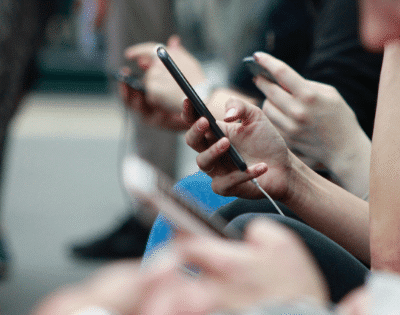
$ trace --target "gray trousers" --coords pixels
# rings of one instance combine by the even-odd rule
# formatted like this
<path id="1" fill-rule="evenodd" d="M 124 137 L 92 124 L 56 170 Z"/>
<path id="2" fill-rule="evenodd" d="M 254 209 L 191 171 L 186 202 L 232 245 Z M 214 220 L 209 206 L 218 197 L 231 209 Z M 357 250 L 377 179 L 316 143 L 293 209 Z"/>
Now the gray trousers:
<path id="1" fill-rule="evenodd" d="M 107 67 L 109 71 L 117 71 L 122 66 L 127 65 L 131 67 L 133 71 L 137 70 L 135 62 L 130 64 L 124 59 L 124 50 L 128 47 L 135 44 L 151 41 L 165 43 L 169 37 L 175 31 L 172 10 L 172 1 L 166 0 L 115 0 L 111 2 L 111 6 L 108 17 L 107 33 L 108 49 Z M 173 178 L 176 178 L 176 163 L 178 139 L 176 133 L 154 128 L 147 125 L 137 115 L 134 119 L 135 128 L 134 147 L 139 156 L 154 164 L 164 172 Z"/>

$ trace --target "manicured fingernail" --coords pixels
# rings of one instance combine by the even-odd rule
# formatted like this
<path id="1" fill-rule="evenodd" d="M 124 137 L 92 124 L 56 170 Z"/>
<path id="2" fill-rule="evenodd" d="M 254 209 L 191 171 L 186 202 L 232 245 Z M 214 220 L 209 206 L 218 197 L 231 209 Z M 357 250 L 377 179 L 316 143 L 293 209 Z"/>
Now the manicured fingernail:
<path id="1" fill-rule="evenodd" d="M 226 114 L 225 118 L 229 118 L 233 116 L 234 116 L 235 112 L 236 114 L 236 109 L 234 108 L 232 108 L 228 110 Z"/>

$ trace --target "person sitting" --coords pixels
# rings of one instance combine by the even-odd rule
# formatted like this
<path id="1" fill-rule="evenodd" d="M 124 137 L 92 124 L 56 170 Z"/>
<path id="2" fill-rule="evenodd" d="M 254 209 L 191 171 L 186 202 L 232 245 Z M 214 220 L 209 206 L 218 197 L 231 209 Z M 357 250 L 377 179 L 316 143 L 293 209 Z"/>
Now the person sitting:
<path id="1" fill-rule="evenodd" d="M 365 198 L 368 188 L 370 140 L 364 135 L 371 136 L 381 60 L 381 55 L 375 55 L 364 50 L 358 37 L 357 10 L 356 4 L 345 1 L 327 2 L 318 8 L 314 26 L 314 43 L 300 60 L 290 60 L 309 82 L 310 94 L 316 94 L 325 99 L 314 106 L 309 101 L 295 98 L 285 100 L 286 108 L 296 106 L 303 114 L 304 121 L 296 121 L 282 110 L 282 104 L 273 104 L 267 101 L 263 109 L 266 114 L 282 133 L 289 146 L 315 167 L 326 173 L 338 184 L 360 197 Z M 171 129 L 171 124 L 179 130 L 186 129 L 184 122 L 180 121 L 179 110 L 170 111 L 183 96 L 182 90 L 173 82 L 168 85 L 174 89 L 175 102 L 169 98 L 168 107 L 161 104 L 166 98 L 162 89 L 151 89 L 161 85 L 156 82 L 168 82 L 172 80 L 162 64 L 156 59 L 148 58 L 154 51 L 155 43 L 148 43 L 130 48 L 126 55 L 143 63 L 147 69 L 145 78 L 149 85 L 149 90 L 145 96 L 126 87 L 123 88 L 125 103 L 139 113 L 151 124 Z M 237 198 L 223 199 L 212 191 L 210 177 L 202 171 L 186 177 L 177 183 L 176 188 L 179 193 L 195 200 L 204 211 L 211 214 L 222 206 L 228 204 Z M 166 47 L 185 74 L 190 74 L 189 81 L 195 85 L 205 79 L 201 72 L 201 67 L 178 42 L 173 41 Z M 172 236 L 172 229 L 164 218 L 160 217 L 154 223 L 145 253 L 146 257 Z M 242 96 L 234 90 L 216 89 L 209 99 L 207 105 L 217 118 L 223 116 L 223 104 L 231 95 Z M 272 52 L 289 59 L 284 53 L 282 43 L 291 42 L 277 36 L 276 45 Z M 244 68 L 240 70 L 233 81 L 251 81 L 249 75 L 244 75 Z M 335 86 L 336 90 L 323 85 L 318 85 L 315 80 Z M 275 25 L 273 34 L 279 34 L 279 25 Z M 228 218 L 232 217 L 228 210 L 224 210 L 224 215 Z M 247 97 L 245 99 L 254 103 L 263 103 Z M 334 128 L 337 122 L 347 128 Z M 284 5 L 287 1 L 282 1 L 283 10 L 289 11 Z M 313 141 L 305 146 L 304 140 Z M 358 146 L 352 146 L 351 138 Z M 346 12 L 347 17 L 341 16 L 342 12 Z M 330 36 L 334 31 L 337 36 Z M 320 120 L 324 114 L 326 119 Z M 261 208 L 268 202 L 263 202 Z M 334 18 L 340 15 L 340 19 Z"/>
<path id="2" fill-rule="evenodd" d="M 146 269 L 141 268 L 138 260 L 116 262 L 104 267 L 85 281 L 59 289 L 45 297 L 32 311 L 32 315 L 84 315 L 181 314 L 265 314 L 347 314 L 351 315 L 366 314 L 394 314 L 389 311 L 399 311 L 398 294 L 400 290 L 400 276 L 390 273 L 373 273 L 365 286 L 357 289 L 337 304 L 331 302 L 325 281 L 317 264 L 300 239 L 291 231 L 272 221 L 266 220 L 256 220 L 247 229 L 244 242 L 228 240 L 213 236 L 203 236 L 180 233 L 174 241 L 174 249 L 157 257 L 153 265 Z M 182 266 L 190 262 L 202 267 L 202 274 L 198 277 L 188 274 Z"/>

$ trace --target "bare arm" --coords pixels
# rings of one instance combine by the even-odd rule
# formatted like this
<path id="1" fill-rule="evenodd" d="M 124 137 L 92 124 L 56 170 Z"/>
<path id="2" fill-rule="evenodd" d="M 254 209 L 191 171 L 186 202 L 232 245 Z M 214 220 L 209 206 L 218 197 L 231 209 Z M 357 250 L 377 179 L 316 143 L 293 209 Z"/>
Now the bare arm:
<path id="1" fill-rule="evenodd" d="M 372 267 L 376 269 L 385 269 L 396 272 L 400 272 L 400 202 L 399 194 L 400 184 L 400 106 L 400 41 L 388 45 L 385 49 L 379 92 L 377 109 L 372 146 L 370 188 L 370 219 L 371 241 L 371 253 Z"/>
<path id="2" fill-rule="evenodd" d="M 260 109 L 239 100 L 232 100 L 227 103 L 227 113 L 232 114 L 226 117 L 224 122 L 218 123 L 227 136 L 217 142 L 213 141 L 208 126 L 207 120 L 202 118 L 194 123 L 195 117 L 191 113 L 190 104 L 186 103 L 184 107 L 184 118 L 190 124 L 194 124 L 186 135 L 186 141 L 194 149 L 200 153 L 197 159 L 197 164 L 213 178 L 212 186 L 214 191 L 220 195 L 241 197 L 249 199 L 264 198 L 250 180 L 257 177 L 259 184 L 274 198 L 283 202 L 311 226 L 333 239 L 360 259 L 368 264 L 369 256 L 368 204 L 364 201 L 315 173 L 303 163 L 292 153 L 287 148 L 285 142 Z M 240 151 L 249 167 L 246 172 L 239 171 L 224 155 L 229 146 L 229 140 Z M 233 122 L 241 119 L 241 123 Z"/>
<path id="3" fill-rule="evenodd" d="M 295 158 L 293 170 L 296 174 L 296 179 L 295 184 L 292 190 L 294 192 L 291 198 L 286 201 L 287 206 L 295 212 L 306 222 L 312 227 L 329 237 L 345 248 L 359 259 L 368 264 L 370 263 L 369 245 L 368 214 L 368 203 L 322 177 L 307 167 L 302 162 Z"/>

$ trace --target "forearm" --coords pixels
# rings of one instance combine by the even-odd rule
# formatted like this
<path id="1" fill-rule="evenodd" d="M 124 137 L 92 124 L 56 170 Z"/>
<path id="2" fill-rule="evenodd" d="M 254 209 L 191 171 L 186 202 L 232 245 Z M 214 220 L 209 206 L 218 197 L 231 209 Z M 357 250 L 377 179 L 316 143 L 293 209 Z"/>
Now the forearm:
<path id="1" fill-rule="evenodd" d="M 371 253 L 372 267 L 376 269 L 384 269 L 400 273 L 400 200 L 399 196 L 400 180 L 400 108 L 399 104 L 400 94 L 400 43 L 395 43 L 385 48 L 385 52 L 380 84 L 372 148 L 370 190 L 370 209 Z"/>
<path id="2" fill-rule="evenodd" d="M 301 162 L 298 158 L 291 154 L 293 164 L 291 185 L 287 198 L 284 202 L 291 209 L 310 226 L 321 232 L 342 246 L 359 259 L 368 264 L 369 262 L 369 254 L 368 203 L 357 197 L 331 182 L 320 176 Z"/>
<path id="3" fill-rule="evenodd" d="M 334 157 L 328 168 L 332 173 L 334 179 L 341 187 L 360 198 L 368 201 L 369 195 L 369 180 L 370 172 L 371 150 L 371 142 L 370 140 L 361 128 L 359 128 L 353 138 L 344 152 L 339 152 L 338 156 Z"/>

